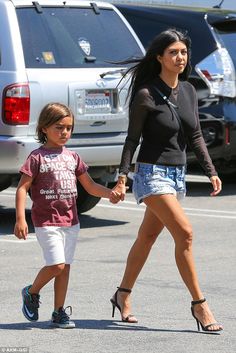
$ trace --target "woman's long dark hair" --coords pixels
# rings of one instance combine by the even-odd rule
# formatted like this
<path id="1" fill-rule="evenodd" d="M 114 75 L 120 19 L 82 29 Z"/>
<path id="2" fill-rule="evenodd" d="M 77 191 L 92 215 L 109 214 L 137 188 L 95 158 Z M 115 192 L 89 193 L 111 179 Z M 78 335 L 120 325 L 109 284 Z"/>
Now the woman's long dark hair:
<path id="1" fill-rule="evenodd" d="M 156 36 L 148 48 L 144 57 L 140 59 L 131 60 L 126 63 L 137 63 L 127 70 L 126 74 L 131 73 L 131 83 L 128 92 L 128 96 L 130 97 L 129 106 L 133 103 L 134 96 L 139 88 L 148 83 L 152 82 L 155 76 L 161 73 L 161 65 L 157 58 L 158 55 L 162 56 L 166 48 L 173 43 L 177 41 L 181 41 L 186 45 L 188 53 L 188 57 L 187 64 L 183 72 L 179 76 L 179 80 L 187 80 L 189 75 L 191 71 L 190 59 L 191 55 L 191 41 L 187 34 L 179 31 L 175 29 L 169 29 L 162 32 Z"/>

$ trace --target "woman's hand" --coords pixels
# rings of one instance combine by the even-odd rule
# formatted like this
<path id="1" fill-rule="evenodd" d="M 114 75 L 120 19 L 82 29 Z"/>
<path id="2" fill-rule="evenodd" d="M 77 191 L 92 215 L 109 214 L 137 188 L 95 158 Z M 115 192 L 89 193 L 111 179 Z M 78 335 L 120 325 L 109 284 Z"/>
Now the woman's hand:
<path id="1" fill-rule="evenodd" d="M 118 203 L 120 200 L 120 194 L 117 192 L 113 190 L 111 190 L 110 194 L 109 201 L 114 204 Z"/>
<path id="2" fill-rule="evenodd" d="M 217 176 L 213 176 L 210 178 L 211 184 L 212 182 L 213 189 L 214 191 L 209 195 L 213 196 L 217 196 L 215 195 L 219 194 L 222 189 L 222 183 L 219 177 Z"/>
<path id="3" fill-rule="evenodd" d="M 118 179 L 117 183 L 113 189 L 112 189 L 114 192 L 119 194 L 120 195 L 120 199 L 122 202 L 125 198 L 126 191 L 130 188 L 126 186 L 127 177 L 125 176 L 119 176 Z"/>

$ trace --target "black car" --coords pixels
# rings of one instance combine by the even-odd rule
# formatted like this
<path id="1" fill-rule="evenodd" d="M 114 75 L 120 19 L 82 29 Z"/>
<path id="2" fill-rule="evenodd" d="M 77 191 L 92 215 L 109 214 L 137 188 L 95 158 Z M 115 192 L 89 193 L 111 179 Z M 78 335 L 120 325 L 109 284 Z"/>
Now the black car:
<path id="1" fill-rule="evenodd" d="M 236 66 L 236 12 L 210 9 L 208 10 L 191 9 L 187 10 L 183 8 L 170 6 L 145 6 L 125 4 L 115 4 L 126 18 L 137 34 L 146 49 L 156 35 L 167 28 L 175 28 L 183 31 L 187 31 L 192 41 L 192 54 L 191 61 L 193 68 L 189 81 L 194 85 L 197 91 L 199 102 L 199 115 L 204 138 L 208 147 L 209 152 L 220 175 L 225 178 L 236 174 Z M 188 151 L 187 157 L 189 166 L 196 164 L 196 158 L 192 152 Z"/>

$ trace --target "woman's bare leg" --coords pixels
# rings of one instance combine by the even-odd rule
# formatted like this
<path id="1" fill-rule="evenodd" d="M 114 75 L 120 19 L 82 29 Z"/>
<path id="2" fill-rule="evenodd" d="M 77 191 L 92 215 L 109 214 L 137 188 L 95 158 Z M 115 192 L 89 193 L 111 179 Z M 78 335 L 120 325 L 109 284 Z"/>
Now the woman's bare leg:
<path id="1" fill-rule="evenodd" d="M 147 208 L 145 212 L 144 218 L 140 227 L 137 238 L 130 250 L 127 260 L 127 262 L 123 278 L 119 287 L 123 288 L 132 289 L 133 286 L 142 268 L 146 261 L 152 247 L 163 228 L 163 226 L 159 219 Z M 131 313 L 130 294 L 123 292 L 118 292 L 118 301 L 120 306 L 122 310 L 122 317 L 125 318 Z"/>
<path id="2" fill-rule="evenodd" d="M 203 294 L 200 288 L 195 267 L 192 248 L 192 238 L 193 236 L 192 227 L 180 204 L 174 195 L 168 194 L 166 195 L 152 196 L 145 198 L 145 203 L 147 206 L 160 220 L 170 232 L 175 242 L 175 257 L 177 266 L 181 276 L 191 295 L 193 300 L 198 300 L 203 298 Z M 194 311 L 195 315 L 201 322 L 204 326 L 216 322 L 212 313 L 209 308 L 207 302 L 194 306 Z M 216 324 L 210 329 L 215 330 L 222 326 Z"/>

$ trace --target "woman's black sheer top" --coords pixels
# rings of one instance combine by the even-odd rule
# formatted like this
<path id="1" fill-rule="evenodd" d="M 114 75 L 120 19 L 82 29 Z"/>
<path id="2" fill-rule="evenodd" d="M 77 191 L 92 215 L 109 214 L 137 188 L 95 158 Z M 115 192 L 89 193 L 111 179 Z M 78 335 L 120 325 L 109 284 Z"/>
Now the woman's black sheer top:
<path id="1" fill-rule="evenodd" d="M 142 87 L 136 94 L 130 108 L 128 133 L 123 150 L 119 172 L 128 174 L 133 157 L 138 145 L 141 142 L 139 153 L 137 159 L 138 162 L 175 166 L 182 166 L 186 164 L 186 149 L 187 143 L 195 154 L 200 164 L 208 177 L 210 177 L 217 174 L 210 157 L 201 131 L 198 114 L 198 108 L 196 92 L 193 86 L 188 81 L 179 81 L 177 88 L 172 89 L 168 86 L 158 77 L 152 84 Z M 174 112 L 155 90 L 154 85 L 177 107 L 178 114 L 181 118 L 183 128 L 182 130 Z"/>

